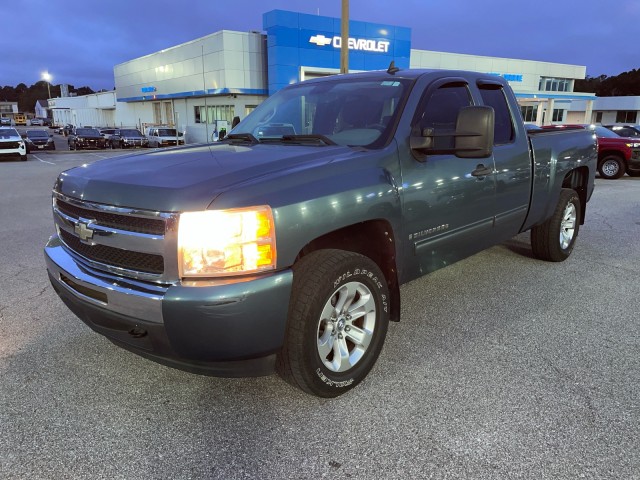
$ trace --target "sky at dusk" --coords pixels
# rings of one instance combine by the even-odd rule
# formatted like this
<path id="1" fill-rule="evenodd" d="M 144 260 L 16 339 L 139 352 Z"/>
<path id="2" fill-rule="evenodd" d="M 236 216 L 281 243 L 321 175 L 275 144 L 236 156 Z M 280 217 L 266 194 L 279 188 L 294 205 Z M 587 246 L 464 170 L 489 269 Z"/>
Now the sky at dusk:
<path id="1" fill-rule="evenodd" d="M 307 1 L 203 0 L 169 1 L 159 0 L 149 1 L 127 0 L 64 2 L 45 0 L 19 0 L 12 2 L 11 16 L 4 12 L 0 60 L 0 86 L 31 85 L 40 80 L 44 71 L 51 72 L 53 84 L 67 83 L 77 87 L 88 86 L 95 90 L 114 88 L 113 67 L 118 64 L 222 30 L 246 31 L 255 30 L 262 31 L 262 13 L 276 9 L 334 17 L 340 17 L 341 0 Z M 562 63 L 586 66 L 588 76 L 615 75 L 640 67 L 640 55 L 633 45 L 640 22 L 640 0 L 619 0 L 613 3 L 600 0 L 540 0 L 533 2 L 509 0 L 350 0 L 350 19 L 408 27 L 412 33 L 412 48 L 416 49 Z"/>

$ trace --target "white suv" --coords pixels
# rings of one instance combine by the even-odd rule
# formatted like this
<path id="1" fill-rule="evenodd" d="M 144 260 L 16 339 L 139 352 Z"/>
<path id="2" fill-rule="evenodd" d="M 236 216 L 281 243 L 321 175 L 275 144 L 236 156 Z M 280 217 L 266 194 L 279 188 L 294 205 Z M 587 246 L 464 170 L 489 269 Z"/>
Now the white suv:
<path id="1" fill-rule="evenodd" d="M 19 156 L 22 161 L 27 161 L 27 152 L 25 143 L 23 139 L 16 129 L 4 127 L 5 128 L 0 128 L 0 157 Z"/>
<path id="2" fill-rule="evenodd" d="M 149 127 L 146 132 L 146 136 L 149 142 L 149 147 L 164 147 L 169 146 L 184 145 L 184 137 L 182 132 L 177 132 L 175 128 L 167 127 Z"/>

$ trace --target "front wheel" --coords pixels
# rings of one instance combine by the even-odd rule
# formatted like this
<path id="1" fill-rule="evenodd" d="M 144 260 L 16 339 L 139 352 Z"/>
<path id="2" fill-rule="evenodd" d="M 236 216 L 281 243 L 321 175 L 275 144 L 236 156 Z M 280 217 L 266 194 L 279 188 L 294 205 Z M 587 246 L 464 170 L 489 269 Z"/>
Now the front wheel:
<path id="1" fill-rule="evenodd" d="M 625 172 L 625 167 L 624 160 L 618 156 L 614 155 L 609 155 L 602 159 L 599 165 L 598 170 L 600 176 L 606 179 L 617 179 L 623 176 Z"/>
<path id="2" fill-rule="evenodd" d="M 384 275 L 376 263 L 363 255 L 339 250 L 322 250 L 311 253 L 293 266 L 294 279 L 284 346 L 277 359 L 277 371 L 286 381 L 308 393 L 321 397 L 337 397 L 354 387 L 364 379 L 375 363 L 381 351 L 388 327 L 390 304 L 388 287 Z"/>
<path id="3" fill-rule="evenodd" d="M 553 215 L 541 225 L 534 226 L 531 230 L 531 243 L 534 256 L 543 260 L 558 262 L 563 261 L 568 258 L 572 251 L 579 232 L 581 213 L 581 204 L 577 193 L 571 189 L 562 189 L 559 200 Z"/>

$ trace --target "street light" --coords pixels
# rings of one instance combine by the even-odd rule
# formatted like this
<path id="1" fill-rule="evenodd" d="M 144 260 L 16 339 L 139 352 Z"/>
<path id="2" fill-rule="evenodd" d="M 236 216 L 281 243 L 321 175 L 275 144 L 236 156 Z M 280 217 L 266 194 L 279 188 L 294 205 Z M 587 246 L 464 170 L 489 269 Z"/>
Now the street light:
<path id="1" fill-rule="evenodd" d="M 52 77 L 50 73 L 48 72 L 43 72 L 42 75 L 43 81 L 44 79 L 47 83 L 49 100 L 50 98 L 51 100 L 50 84 Z"/>

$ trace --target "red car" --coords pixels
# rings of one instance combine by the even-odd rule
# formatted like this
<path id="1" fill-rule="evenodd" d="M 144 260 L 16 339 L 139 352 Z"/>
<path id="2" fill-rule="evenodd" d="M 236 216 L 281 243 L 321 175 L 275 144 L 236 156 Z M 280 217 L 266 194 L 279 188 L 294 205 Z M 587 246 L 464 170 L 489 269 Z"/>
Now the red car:
<path id="1" fill-rule="evenodd" d="M 640 176 L 640 138 L 632 138 L 622 137 L 607 128 L 602 126 L 568 124 L 570 125 L 551 125 L 543 126 L 544 129 L 573 129 L 582 128 L 593 130 L 597 137 L 598 141 L 598 172 L 602 178 L 611 179 L 616 179 L 622 177 L 625 172 L 630 176 Z"/>

